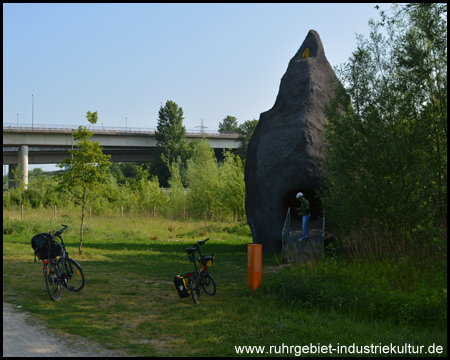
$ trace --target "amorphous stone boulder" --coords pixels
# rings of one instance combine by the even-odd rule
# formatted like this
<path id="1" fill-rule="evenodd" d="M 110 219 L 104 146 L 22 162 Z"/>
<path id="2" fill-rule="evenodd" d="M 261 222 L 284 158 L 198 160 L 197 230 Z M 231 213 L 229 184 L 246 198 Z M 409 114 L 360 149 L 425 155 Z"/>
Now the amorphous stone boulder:
<path id="1" fill-rule="evenodd" d="M 319 188 L 319 184 L 324 158 L 322 133 L 326 121 L 323 111 L 325 105 L 333 94 L 332 78 L 337 78 L 326 57 L 320 37 L 316 31 L 310 30 L 299 50 L 290 61 L 286 72 L 281 80 L 278 96 L 272 109 L 261 114 L 258 124 L 248 146 L 245 171 L 246 198 L 245 203 L 248 222 L 253 235 L 253 243 L 263 244 L 263 252 L 273 252 L 281 250 L 281 235 L 288 207 L 294 210 L 296 193 L 301 191 L 310 202 L 312 209 L 312 217 L 317 216 L 320 206 L 315 196 L 315 189 Z"/>

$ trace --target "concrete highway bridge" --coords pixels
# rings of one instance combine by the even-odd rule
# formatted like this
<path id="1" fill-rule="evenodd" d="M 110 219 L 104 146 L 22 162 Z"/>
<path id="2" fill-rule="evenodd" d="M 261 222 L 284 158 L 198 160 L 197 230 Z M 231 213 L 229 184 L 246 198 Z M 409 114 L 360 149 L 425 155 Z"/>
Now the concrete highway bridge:
<path id="1" fill-rule="evenodd" d="M 68 149 L 76 149 L 76 142 L 73 138 L 73 133 L 79 126 L 49 125 L 19 126 L 3 123 L 3 165 L 9 165 L 9 179 L 13 179 L 12 170 L 17 169 L 20 163 L 20 168 L 23 172 L 23 182 L 28 185 L 28 164 L 56 164 L 69 156 Z M 111 155 L 111 162 L 149 162 L 154 161 L 154 151 L 156 147 L 155 129 L 92 126 L 88 129 L 95 134 L 90 139 L 98 142 L 105 154 Z M 187 139 L 191 140 L 205 136 L 218 156 L 225 149 L 238 149 L 237 134 L 225 134 L 209 132 L 191 131 L 187 130 Z"/>

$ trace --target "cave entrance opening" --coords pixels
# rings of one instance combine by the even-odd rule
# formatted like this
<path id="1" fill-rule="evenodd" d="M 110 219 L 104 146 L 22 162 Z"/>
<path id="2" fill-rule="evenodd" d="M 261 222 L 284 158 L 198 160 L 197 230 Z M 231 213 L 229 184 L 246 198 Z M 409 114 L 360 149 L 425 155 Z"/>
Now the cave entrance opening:
<path id="1" fill-rule="evenodd" d="M 302 219 L 300 215 L 298 215 L 299 211 L 295 209 L 300 207 L 300 202 L 296 198 L 297 192 L 302 192 L 305 198 L 309 201 L 310 205 L 311 214 L 310 223 L 322 218 L 322 210 L 321 203 L 320 199 L 316 195 L 316 189 L 299 189 L 288 191 L 283 199 L 283 207 L 286 214 L 288 208 L 291 208 L 290 212 L 291 216 L 290 220 L 291 222 L 291 229 L 302 229 Z"/>
<path id="2" fill-rule="evenodd" d="M 316 193 L 315 189 L 298 188 L 291 191 L 287 191 L 283 199 L 283 205 L 285 212 L 286 219 L 282 235 L 282 249 L 283 257 L 295 262 L 302 262 L 319 256 L 323 254 L 324 244 L 324 234 L 325 220 L 323 217 L 321 202 Z M 310 235 L 310 241 L 300 242 L 298 240 L 302 235 L 302 218 L 298 213 L 300 211 L 295 209 L 300 207 L 300 203 L 296 198 L 297 192 L 302 192 L 304 196 L 310 203 L 311 217 L 308 223 L 308 227 Z"/>

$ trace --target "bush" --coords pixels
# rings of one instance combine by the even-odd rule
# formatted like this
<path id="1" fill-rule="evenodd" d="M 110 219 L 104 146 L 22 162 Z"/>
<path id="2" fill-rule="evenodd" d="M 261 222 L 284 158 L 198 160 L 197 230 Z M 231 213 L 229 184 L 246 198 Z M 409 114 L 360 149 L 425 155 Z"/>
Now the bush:
<path id="1" fill-rule="evenodd" d="M 8 218 L 4 218 L 3 221 L 3 234 L 6 235 L 19 234 L 23 232 L 26 228 L 24 222 L 20 220 L 16 220 Z"/>
<path id="2" fill-rule="evenodd" d="M 231 227 L 225 227 L 224 226 L 223 231 L 228 233 L 231 234 L 235 234 L 241 236 L 252 236 L 251 230 L 247 223 L 245 221 Z"/>

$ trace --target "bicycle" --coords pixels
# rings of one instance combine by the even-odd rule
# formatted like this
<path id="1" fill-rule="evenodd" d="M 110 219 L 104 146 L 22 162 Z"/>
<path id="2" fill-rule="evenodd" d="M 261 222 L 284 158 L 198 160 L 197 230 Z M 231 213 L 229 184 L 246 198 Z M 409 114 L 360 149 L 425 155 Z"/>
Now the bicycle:
<path id="1" fill-rule="evenodd" d="M 64 230 L 69 226 L 62 224 L 63 228 L 57 231 L 53 234 L 49 233 L 42 233 L 33 237 L 32 244 L 35 254 L 43 263 L 43 273 L 45 280 L 47 290 L 52 300 L 57 301 L 61 298 L 62 286 L 70 291 L 74 292 L 78 292 L 82 290 L 85 284 L 85 275 L 80 265 L 74 260 L 70 258 L 61 235 Z M 57 237 L 62 241 L 60 245 L 54 238 Z"/>
<path id="2" fill-rule="evenodd" d="M 208 255 L 202 255 L 200 250 L 200 246 L 206 244 L 204 243 L 210 239 L 208 238 L 202 241 L 199 241 L 191 247 L 184 249 L 188 254 L 189 260 L 194 263 L 195 271 L 190 272 L 186 273 L 189 280 L 189 287 L 190 293 L 194 302 L 198 303 L 199 301 L 201 289 L 208 295 L 213 296 L 216 292 L 216 283 L 214 279 L 207 269 L 213 265 L 214 258 L 214 254 Z M 202 269 L 198 269 L 196 260 L 200 263 Z M 197 259 L 195 253 L 198 252 L 199 256 Z"/>

